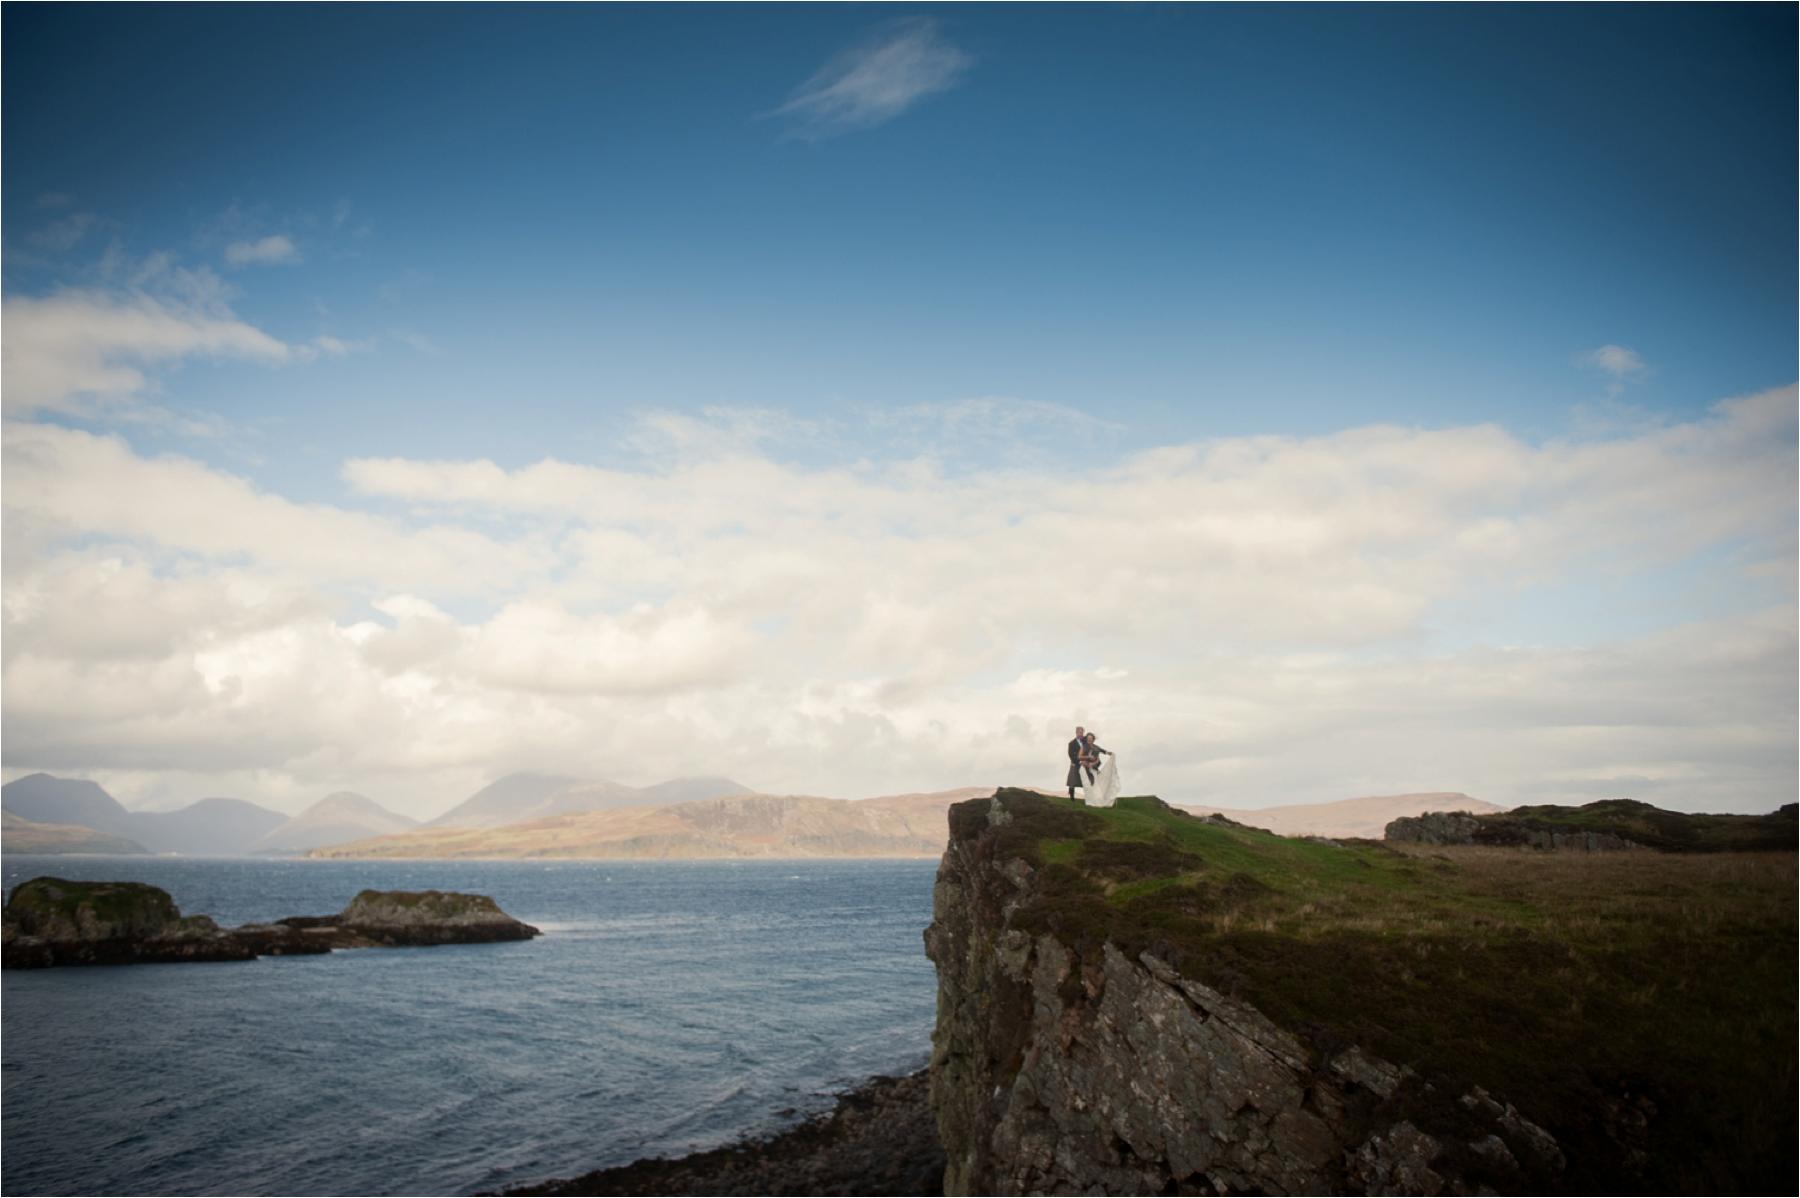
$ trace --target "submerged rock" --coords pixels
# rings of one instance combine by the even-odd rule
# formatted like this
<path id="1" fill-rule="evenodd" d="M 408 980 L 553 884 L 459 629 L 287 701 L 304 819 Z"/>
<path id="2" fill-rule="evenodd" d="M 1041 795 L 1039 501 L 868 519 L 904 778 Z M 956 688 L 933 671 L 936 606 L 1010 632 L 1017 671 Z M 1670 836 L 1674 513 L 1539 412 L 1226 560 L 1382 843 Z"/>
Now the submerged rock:
<path id="1" fill-rule="evenodd" d="M 362 891 L 337 915 L 289 919 L 222 930 L 210 916 L 183 916 L 168 893 L 149 884 L 122 882 L 80 882 L 42 876 L 18 885 L 9 897 L 4 912 L 0 963 L 8 968 L 185 961 L 249 960 L 258 956 L 323 953 L 338 948 L 455 944 L 530 939 L 540 930 L 507 916 L 489 896 L 448 892 Z"/>

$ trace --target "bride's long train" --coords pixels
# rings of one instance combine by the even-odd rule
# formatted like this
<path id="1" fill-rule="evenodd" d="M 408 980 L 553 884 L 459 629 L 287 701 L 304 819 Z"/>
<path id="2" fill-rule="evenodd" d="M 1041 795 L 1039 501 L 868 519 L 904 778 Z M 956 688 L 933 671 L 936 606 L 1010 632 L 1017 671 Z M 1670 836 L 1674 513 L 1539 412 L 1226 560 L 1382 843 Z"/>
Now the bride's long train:
<path id="1" fill-rule="evenodd" d="M 1084 798 L 1088 806 L 1103 807 L 1113 806 L 1119 792 L 1120 786 L 1116 755 L 1108 753 L 1102 756 L 1102 762 L 1095 778 L 1084 790 Z"/>

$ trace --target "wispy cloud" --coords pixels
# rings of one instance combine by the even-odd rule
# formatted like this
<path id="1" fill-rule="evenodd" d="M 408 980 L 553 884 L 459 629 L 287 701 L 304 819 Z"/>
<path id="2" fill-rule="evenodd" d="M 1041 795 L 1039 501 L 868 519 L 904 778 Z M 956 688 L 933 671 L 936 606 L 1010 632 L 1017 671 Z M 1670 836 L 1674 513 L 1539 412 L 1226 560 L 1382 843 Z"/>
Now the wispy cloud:
<path id="1" fill-rule="evenodd" d="M 1635 350 L 1615 344 L 1607 344 L 1582 355 L 1579 362 L 1584 366 L 1599 370 L 1611 377 L 1611 381 L 1608 387 L 1608 394 L 1614 396 L 1620 394 L 1626 384 L 1641 379 L 1648 371 L 1648 365 Z"/>
<path id="2" fill-rule="evenodd" d="M 881 124 L 898 116 L 925 96 L 952 88 L 973 63 L 974 58 L 940 38 L 935 21 L 917 18 L 892 26 L 872 41 L 834 57 L 770 115 L 790 118 L 796 135 L 817 139 Z"/>
<path id="3" fill-rule="evenodd" d="M 289 236 L 278 234 L 264 237 L 257 240 L 233 242 L 225 248 L 225 261 L 233 266 L 286 264 L 301 261 L 298 248 Z"/>
<path id="4" fill-rule="evenodd" d="M 194 305 L 173 297 L 134 292 L 65 289 L 44 297 L 8 296 L 3 305 L 7 352 L 3 371 L 6 413 L 13 415 L 41 409 L 81 413 L 96 404 L 126 403 L 148 386 L 145 367 L 190 357 L 243 358 L 278 364 L 290 356 L 289 347 L 220 307 Z"/>
<path id="5" fill-rule="evenodd" d="M 82 241 L 97 222 L 95 214 L 84 212 L 74 212 L 62 217 L 29 234 L 27 238 L 28 244 L 34 249 L 53 254 L 67 253 Z"/>
<path id="6" fill-rule="evenodd" d="M 374 347 L 375 339 L 371 338 L 350 341 L 328 334 L 320 334 L 305 344 L 291 347 L 293 354 L 301 361 L 311 361 L 323 357 L 343 357 L 353 353 L 367 351 Z"/>

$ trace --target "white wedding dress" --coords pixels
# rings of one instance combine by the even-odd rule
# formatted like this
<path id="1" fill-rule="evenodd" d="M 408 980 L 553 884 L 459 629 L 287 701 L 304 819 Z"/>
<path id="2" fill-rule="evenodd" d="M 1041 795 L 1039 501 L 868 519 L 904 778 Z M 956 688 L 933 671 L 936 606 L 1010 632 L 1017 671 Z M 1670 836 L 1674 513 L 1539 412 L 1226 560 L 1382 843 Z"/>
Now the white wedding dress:
<path id="1" fill-rule="evenodd" d="M 1086 804 L 1093 807 L 1112 807 L 1118 795 L 1120 786 L 1116 755 L 1108 753 L 1102 755 L 1096 778 L 1083 790 Z"/>

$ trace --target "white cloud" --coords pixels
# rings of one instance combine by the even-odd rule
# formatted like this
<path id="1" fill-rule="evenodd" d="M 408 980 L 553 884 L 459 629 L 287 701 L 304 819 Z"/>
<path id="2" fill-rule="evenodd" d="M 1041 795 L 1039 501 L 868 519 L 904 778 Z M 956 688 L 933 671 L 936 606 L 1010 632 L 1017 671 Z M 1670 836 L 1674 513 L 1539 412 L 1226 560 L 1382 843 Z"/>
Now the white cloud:
<path id="1" fill-rule="evenodd" d="M 7 768 L 92 773 L 151 799 L 173 786 L 298 800 L 347 786 L 431 815 L 503 769 L 534 767 L 650 779 L 718 771 L 765 789 L 851 795 L 987 782 L 1054 783 L 1063 725 L 1096 724 L 1126 764 L 1128 787 L 1233 806 L 1417 789 L 1461 789 L 1500 803 L 1629 795 L 1690 808 L 1766 809 L 1792 792 L 1794 740 L 1794 388 L 1722 404 L 1703 418 L 1588 440 L 1529 444 L 1498 428 L 1348 430 L 1331 436 L 1234 438 L 1160 448 L 1080 473 L 1058 465 L 955 472 L 910 456 L 828 468 L 783 463 L 768 447 L 813 431 L 766 411 L 647 419 L 642 465 L 355 459 L 343 471 L 357 494 L 408 508 L 404 517 L 290 500 L 189 460 L 138 456 L 122 439 L 30 424 L 5 431 Z M 1575 624 L 1538 643 L 1484 619 L 1539 595 L 1564 603 L 1628 583 L 1669 610 L 1652 628 Z M 1721 608 L 1664 589 L 1666 574 L 1694 569 L 1734 599 Z M 1435 631 L 1457 614 L 1476 619 L 1472 636 Z"/>
<path id="2" fill-rule="evenodd" d="M 801 136 L 823 137 L 880 124 L 897 117 L 924 97 L 953 87 L 974 61 L 971 56 L 940 38 L 934 21 L 917 19 L 899 23 L 879 38 L 835 57 L 798 89 L 790 99 L 771 114 L 790 118 Z"/>
<path id="3" fill-rule="evenodd" d="M 473 530 L 442 524 L 409 526 L 366 513 L 320 504 L 299 504 L 261 490 L 244 480 L 181 457 L 143 458 L 121 438 L 36 423 L 7 426 L 4 441 L 4 499 L 8 529 L 21 528 L 59 539 L 113 538 L 203 562 L 232 563 L 248 561 L 278 577 L 322 588 L 430 589 L 447 595 L 486 594 L 544 576 L 551 559 L 545 539 L 532 533 L 505 544 Z M 7 586 L 12 586 L 13 563 L 9 560 Z"/>
<path id="4" fill-rule="evenodd" d="M 1619 345 L 1607 344 L 1580 356 L 1580 363 L 1584 366 L 1602 371 L 1611 379 L 1607 387 L 1608 395 L 1615 398 L 1621 394 L 1627 384 L 1639 381 L 1649 373 L 1649 366 L 1635 350 Z"/>
<path id="5" fill-rule="evenodd" d="M 1586 364 L 1600 369 L 1617 378 L 1628 378 L 1641 374 L 1646 368 L 1646 364 L 1638 353 L 1628 348 L 1609 344 L 1589 352 L 1583 359 Z"/>
<path id="6" fill-rule="evenodd" d="M 227 263 L 233 266 L 291 264 L 300 261 L 299 249 L 287 235 L 275 234 L 256 239 L 232 242 L 225 247 L 224 256 Z"/>
<path id="7" fill-rule="evenodd" d="M 197 294 L 207 286 L 202 276 L 184 274 L 170 280 L 170 294 L 155 295 L 141 290 L 114 291 L 66 289 L 41 297 L 12 295 L 3 300 L 5 347 L 3 378 L 5 409 L 10 416 L 41 409 L 70 412 L 129 400 L 147 387 L 146 367 L 190 357 L 240 358 L 274 364 L 288 360 L 291 351 L 283 342 L 239 319 L 215 299 Z"/>

